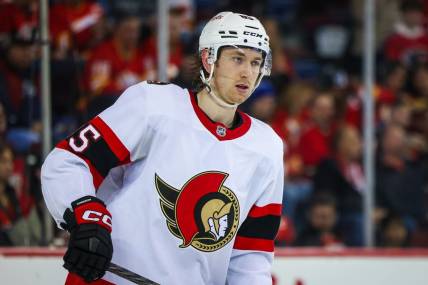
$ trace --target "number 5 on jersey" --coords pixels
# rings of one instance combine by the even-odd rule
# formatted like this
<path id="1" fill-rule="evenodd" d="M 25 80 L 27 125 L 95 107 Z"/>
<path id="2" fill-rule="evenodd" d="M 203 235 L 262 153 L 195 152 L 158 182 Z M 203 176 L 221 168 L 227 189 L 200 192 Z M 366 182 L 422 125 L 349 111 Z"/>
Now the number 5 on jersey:
<path id="1" fill-rule="evenodd" d="M 77 138 L 73 137 L 72 136 L 69 140 L 69 146 L 76 152 L 80 153 L 84 151 L 89 146 L 90 142 L 91 141 L 95 141 L 94 142 L 101 137 L 100 133 L 91 125 L 89 125 L 84 128 L 78 133 Z"/>
<path id="2" fill-rule="evenodd" d="M 97 189 L 112 168 L 125 164 L 130 162 L 130 153 L 113 131 L 100 117 L 96 117 L 89 122 L 89 123 L 82 126 L 74 133 L 66 139 L 58 143 L 56 147 L 68 151 L 82 159 L 89 168 L 92 175 L 95 188 Z"/>

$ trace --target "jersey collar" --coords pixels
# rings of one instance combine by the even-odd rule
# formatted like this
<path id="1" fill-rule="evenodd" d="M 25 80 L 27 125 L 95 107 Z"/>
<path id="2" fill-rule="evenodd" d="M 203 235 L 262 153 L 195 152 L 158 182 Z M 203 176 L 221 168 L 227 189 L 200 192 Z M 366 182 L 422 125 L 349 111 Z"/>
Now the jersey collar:
<path id="1" fill-rule="evenodd" d="M 251 125 L 251 118 L 246 114 L 238 110 L 239 114 L 242 119 L 242 123 L 237 127 L 232 129 L 228 128 L 223 124 L 218 122 L 213 122 L 198 105 L 196 99 L 196 95 L 191 91 L 189 91 L 189 96 L 195 113 L 200 121 L 204 127 L 220 141 L 228 140 L 232 140 L 240 137 L 247 133 Z"/>

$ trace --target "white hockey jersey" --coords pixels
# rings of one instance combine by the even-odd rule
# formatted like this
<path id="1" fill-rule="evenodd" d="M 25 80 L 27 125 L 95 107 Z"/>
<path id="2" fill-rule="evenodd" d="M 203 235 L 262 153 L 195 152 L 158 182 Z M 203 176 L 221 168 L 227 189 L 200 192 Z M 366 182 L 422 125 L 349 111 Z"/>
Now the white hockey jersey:
<path id="1" fill-rule="evenodd" d="M 199 107 L 194 94 L 173 84 L 162 85 L 142 82 L 127 89 L 112 106 L 90 121 L 58 145 L 48 156 L 42 167 L 42 189 L 47 206 L 58 225 L 62 222 L 64 212 L 74 200 L 87 195 L 93 195 L 103 200 L 112 215 L 113 262 L 163 285 L 225 285 L 263 285 L 272 284 L 270 270 L 273 259 L 273 241 L 279 225 L 283 187 L 283 145 L 281 139 L 265 124 L 240 112 L 241 124 L 232 130 L 222 124 L 211 121 Z M 133 284 L 107 271 L 102 284 Z"/>

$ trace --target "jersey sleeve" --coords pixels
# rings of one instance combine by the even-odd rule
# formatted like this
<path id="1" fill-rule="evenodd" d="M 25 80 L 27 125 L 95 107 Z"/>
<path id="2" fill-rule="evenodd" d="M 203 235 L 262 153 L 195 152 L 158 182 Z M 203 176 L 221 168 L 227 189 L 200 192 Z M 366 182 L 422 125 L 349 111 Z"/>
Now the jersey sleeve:
<path id="1" fill-rule="evenodd" d="M 265 182 L 264 190 L 256 202 L 251 208 L 245 220 L 240 227 L 236 236 L 228 271 L 227 280 L 228 285 L 246 284 L 263 285 L 272 284 L 271 271 L 272 261 L 273 263 L 274 242 L 280 223 L 284 178 L 284 173 L 282 155 L 282 150 L 280 154 L 276 155 L 273 168 Z"/>
<path id="2" fill-rule="evenodd" d="M 146 87 L 141 83 L 127 89 L 113 105 L 85 124 L 67 138 L 59 143 L 56 147 L 47 157 L 42 167 L 41 179 L 43 195 L 48 208 L 58 225 L 63 221 L 62 216 L 66 208 L 70 207 L 71 202 L 86 195 L 96 195 L 97 190 L 103 182 L 111 169 L 126 164 L 144 157 L 147 147 L 148 119 Z"/>

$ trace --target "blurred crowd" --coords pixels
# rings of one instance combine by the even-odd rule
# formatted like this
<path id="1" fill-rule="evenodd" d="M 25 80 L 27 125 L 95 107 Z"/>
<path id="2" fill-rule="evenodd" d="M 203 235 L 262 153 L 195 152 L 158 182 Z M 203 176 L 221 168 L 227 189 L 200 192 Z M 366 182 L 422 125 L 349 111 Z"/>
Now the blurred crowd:
<path id="1" fill-rule="evenodd" d="M 364 246 L 364 226 L 363 201 L 368 188 L 362 165 L 363 106 L 364 89 L 362 77 L 364 0 L 331 0 L 325 1 L 291 0 L 235 1 L 221 0 L 169 0 L 169 61 L 167 69 L 168 80 L 190 90 L 198 74 L 197 54 L 198 36 L 204 24 L 217 12 L 226 10 L 253 15 L 261 19 L 269 34 L 273 58 L 272 76 L 263 80 L 259 87 L 241 108 L 253 116 L 271 125 L 285 143 L 284 161 L 286 174 L 283 215 L 277 240 L 277 246 Z M 372 219 L 376 227 L 376 245 L 384 247 L 428 246 L 428 0 L 376 0 L 375 24 L 376 78 L 372 94 L 375 106 L 375 203 Z M 52 139 L 54 144 L 68 135 L 82 123 L 113 103 L 125 88 L 140 81 L 157 79 L 157 28 L 156 1 L 122 0 L 53 0 L 49 2 L 49 23 L 51 53 Z M 43 202 L 40 192 L 39 172 L 42 158 L 41 139 L 40 51 L 39 0 L 0 0 L 0 245 L 45 245 L 51 242 L 44 239 Z"/>

